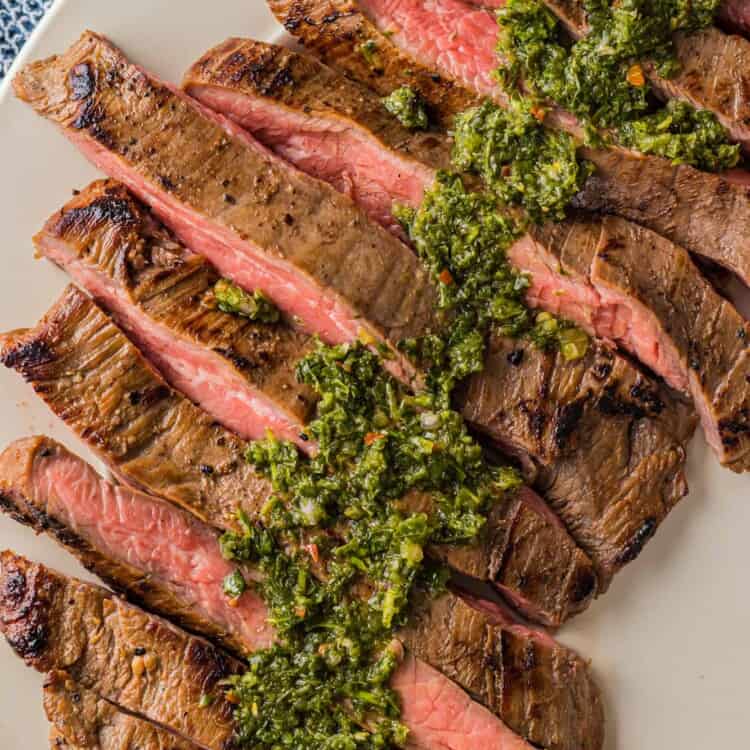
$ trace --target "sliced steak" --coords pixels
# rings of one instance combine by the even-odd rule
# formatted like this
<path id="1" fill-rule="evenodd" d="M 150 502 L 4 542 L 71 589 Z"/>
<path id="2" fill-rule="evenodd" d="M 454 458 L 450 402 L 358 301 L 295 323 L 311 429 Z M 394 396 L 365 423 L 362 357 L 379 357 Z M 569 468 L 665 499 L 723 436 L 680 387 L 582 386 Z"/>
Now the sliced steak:
<path id="1" fill-rule="evenodd" d="M 220 696 L 208 707 L 200 707 L 201 695 L 219 691 L 218 682 L 241 669 L 241 665 L 202 639 L 187 634 L 163 620 L 124 602 L 102 588 L 71 579 L 9 552 L 0 553 L 0 631 L 17 654 L 30 666 L 42 672 L 57 670 L 66 671 L 76 683 L 129 712 L 138 714 L 171 730 L 207 750 L 229 750 L 233 731 L 232 706 Z"/>
<path id="2" fill-rule="evenodd" d="M 414 369 L 397 349 L 398 341 L 441 327 L 435 313 L 436 292 L 430 275 L 402 243 L 371 221 L 352 202 L 327 185 L 302 174 L 258 144 L 250 135 L 142 71 L 104 38 L 88 32 L 63 55 L 28 66 L 15 80 L 16 94 L 50 119 L 104 172 L 128 185 L 191 249 L 207 257 L 220 272 L 248 290 L 262 289 L 281 309 L 308 329 L 335 343 L 353 341 L 364 332 L 389 346 L 395 354 L 388 365 L 404 380 L 414 377 Z"/>
<path id="3" fill-rule="evenodd" d="M 34 240 L 38 250 L 64 269 L 109 312 L 174 387 L 211 412 L 218 421 L 245 439 L 262 439 L 270 428 L 279 438 L 293 441 L 304 450 L 310 450 L 310 443 L 301 437 L 302 427 L 311 414 L 314 402 L 312 391 L 296 382 L 293 365 L 314 346 L 310 338 L 286 325 L 259 324 L 218 310 L 212 290 L 219 277 L 208 263 L 179 244 L 120 183 L 102 181 L 90 186 L 50 219 Z"/>
<path id="4" fill-rule="evenodd" d="M 487 95 L 503 106 L 506 98 L 490 73 L 499 64 L 494 51 L 497 29 L 492 13 L 451 0 L 268 0 L 268 4 L 285 27 L 326 62 L 360 79 L 383 96 L 407 84 L 418 90 L 439 114 L 439 120 L 449 128 L 453 115 Z M 576 202 L 582 208 L 619 214 L 652 229 L 692 252 L 727 267 L 750 285 L 750 204 L 746 173 L 708 174 L 686 165 L 675 166 L 665 159 L 614 149 L 609 150 L 582 148 L 580 153 L 597 167 Z M 374 45 L 382 62 L 380 71 L 367 75 L 368 65 L 360 50 L 367 41 Z M 557 110 L 549 124 L 577 132 L 578 127 L 574 119 Z M 458 45 L 455 28 L 472 29 L 461 36 Z M 458 87 L 466 93 L 461 98 L 453 94 Z"/>
<path id="5" fill-rule="evenodd" d="M 509 250 L 512 262 L 532 275 L 528 301 L 565 316 L 603 338 L 615 341 L 630 351 L 675 388 L 691 395 L 700 414 L 706 437 L 724 465 L 738 472 L 750 470 L 750 326 L 726 300 L 718 295 L 700 273 L 686 251 L 649 230 L 615 217 L 598 218 L 578 216 L 573 220 L 540 230 L 534 238 L 517 243 Z"/>
<path id="6" fill-rule="evenodd" d="M 517 456 L 546 489 L 545 497 L 598 567 L 601 591 L 624 561 L 630 561 L 646 539 L 643 528 L 654 530 L 687 489 L 682 472 L 685 445 L 695 424 L 688 409 L 617 353 L 597 344 L 582 362 L 568 363 L 561 357 L 543 353 L 530 344 L 495 336 L 482 374 L 474 376 L 461 390 L 458 400 L 465 416 L 507 451 Z M 421 141 L 401 127 L 399 136 L 376 95 L 310 58 L 260 41 L 231 39 L 205 54 L 187 73 L 184 83 L 187 92 L 230 117 L 269 147 L 312 175 L 348 191 L 375 219 L 390 227 L 394 222 L 391 211 L 394 200 L 417 207 L 435 175 L 432 165 L 447 158 L 451 145 L 446 137 L 433 134 L 435 158 L 423 162 Z M 600 405 L 613 401 L 619 404 L 616 414 Z M 319 80 L 325 83 L 326 94 L 321 105 Z M 388 139 L 378 136 L 387 130 Z"/>
<path id="7" fill-rule="evenodd" d="M 237 507 L 257 518 L 272 489 L 244 460 L 245 443 L 171 389 L 158 376 L 116 326 L 85 295 L 70 287 L 35 330 L 6 335 L 0 358 L 30 381 L 49 407 L 98 452 L 115 473 L 130 484 L 176 503 L 217 528 L 235 528 Z M 496 503 L 478 540 L 471 545 L 434 547 L 431 552 L 459 571 L 492 583 L 527 613 L 543 623 L 557 625 L 588 606 L 597 586 L 591 563 L 532 491 L 525 489 Z"/>
<path id="8" fill-rule="evenodd" d="M 53 671 L 45 678 L 43 699 L 46 716 L 52 726 L 51 747 L 74 750 L 197 750 L 198 746 L 138 717 L 124 712 L 95 693 L 80 686 L 66 672 Z"/>
<path id="9" fill-rule="evenodd" d="M 717 28 L 711 27 L 699 31 L 688 33 L 681 32 L 674 34 L 674 46 L 679 69 L 671 78 L 658 75 L 657 64 L 649 61 L 645 66 L 647 75 L 655 91 L 664 99 L 675 98 L 684 100 L 696 107 L 713 112 L 735 141 L 741 144 L 746 151 L 750 148 L 750 42 L 742 37 L 725 33 Z M 581 38 L 588 30 L 585 3 L 581 0 L 545 0 L 545 4 L 562 22 L 574 38 Z"/>
<path id="10" fill-rule="evenodd" d="M 187 514 L 166 503 L 102 480 L 87 464 L 50 439 L 30 438 L 11 445 L 0 457 L 0 493 L 7 511 L 21 521 L 58 539 L 89 568 L 124 593 L 151 609 L 175 618 L 205 635 L 222 634 L 223 642 L 236 652 L 246 653 L 269 644 L 271 636 L 265 605 L 249 590 L 233 606 L 222 592 L 218 556 L 218 541 L 214 533 Z M 603 727 L 599 694 L 582 659 L 543 633 L 517 624 L 502 610 L 492 609 L 493 618 L 472 608 L 450 593 L 435 600 L 423 600 L 410 626 L 399 635 L 415 657 L 426 659 L 532 742 L 545 747 L 577 750 L 600 747 Z M 244 575 L 250 581 L 257 576 L 246 567 Z M 175 539 L 173 550 L 164 539 Z"/>

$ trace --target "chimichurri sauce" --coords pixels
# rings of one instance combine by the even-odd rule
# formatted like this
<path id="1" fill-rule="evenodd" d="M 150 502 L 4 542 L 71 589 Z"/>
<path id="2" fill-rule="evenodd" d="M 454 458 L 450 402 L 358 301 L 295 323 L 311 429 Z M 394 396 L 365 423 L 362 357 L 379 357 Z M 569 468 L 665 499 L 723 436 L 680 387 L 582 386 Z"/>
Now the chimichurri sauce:
<path id="1" fill-rule="evenodd" d="M 712 23 L 720 0 L 619 0 L 615 4 L 604 0 L 584 0 L 583 5 L 587 13 L 588 31 L 578 42 L 568 43 L 556 18 L 541 0 L 510 0 L 497 14 L 501 31 L 497 50 L 503 62 L 497 74 L 508 93 L 540 102 L 554 102 L 577 117 L 586 130 L 589 142 L 597 143 L 603 129 L 617 143 L 647 153 L 652 153 L 706 170 L 722 170 L 737 165 L 740 149 L 729 142 L 726 132 L 711 112 L 697 112 L 687 104 L 656 106 L 641 63 L 653 61 L 662 77 L 673 75 L 677 69 L 672 37 L 675 31 L 700 29 Z"/>
<path id="2" fill-rule="evenodd" d="M 445 580 L 443 571 L 426 562 L 429 545 L 470 543 L 483 528 L 489 508 L 522 483 L 515 468 L 490 466 L 459 415 L 432 392 L 414 396 L 384 371 L 380 356 L 359 343 L 335 347 L 320 345 L 298 365 L 298 378 L 318 393 L 317 414 L 307 429 L 320 448 L 314 459 L 302 456 L 293 444 L 270 438 L 249 444 L 246 459 L 271 481 L 273 492 L 256 524 L 241 514 L 242 533 L 226 533 L 221 541 L 223 556 L 239 565 L 225 582 L 225 594 L 231 599 L 241 596 L 248 584 L 241 565 L 252 564 L 264 579 L 257 585 L 267 604 L 280 639 L 280 645 L 252 656 L 248 673 L 230 682 L 231 698 L 237 705 L 238 736 L 253 746 L 303 748 L 314 742 L 333 748 L 399 747 L 405 743 L 406 731 L 399 722 L 398 700 L 387 684 L 397 662 L 398 644 L 393 644 L 394 630 L 406 620 L 409 600 L 416 587 L 439 587 Z M 422 496 L 413 511 L 407 499 Z"/>

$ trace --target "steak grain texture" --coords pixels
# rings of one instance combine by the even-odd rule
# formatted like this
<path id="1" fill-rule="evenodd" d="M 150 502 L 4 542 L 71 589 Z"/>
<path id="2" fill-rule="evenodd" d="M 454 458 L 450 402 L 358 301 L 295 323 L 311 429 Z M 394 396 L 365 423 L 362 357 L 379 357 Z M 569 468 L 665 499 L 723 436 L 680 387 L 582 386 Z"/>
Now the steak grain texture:
<path id="1" fill-rule="evenodd" d="M 38 251 L 67 271 L 73 279 L 106 309 L 173 386 L 198 404 L 206 403 L 219 422 L 245 439 L 263 439 L 270 428 L 280 439 L 291 440 L 306 449 L 300 427 L 313 414 L 313 393 L 295 379 L 294 365 L 314 347 L 310 338 L 287 325 L 257 323 L 219 310 L 212 290 L 220 277 L 207 261 L 181 245 L 122 184 L 103 180 L 87 187 L 51 217 L 34 239 Z M 254 418 L 243 418 L 249 410 Z"/>
<path id="2" fill-rule="evenodd" d="M 494 51 L 497 25 L 491 13 L 454 0 L 431 0 L 428 10 L 419 0 L 267 0 L 270 7 L 286 29 L 329 64 L 361 80 L 384 97 L 403 84 L 415 87 L 439 115 L 439 121 L 449 128 L 454 115 L 487 96 L 503 106 L 506 99 L 490 74 L 498 64 Z M 595 170 L 575 202 L 581 208 L 618 214 L 644 225 L 676 243 L 723 266 L 750 284 L 750 205 L 746 173 L 720 175 L 705 173 L 686 165 L 675 166 L 665 159 L 625 151 L 581 148 L 581 155 L 594 164 Z M 368 75 L 360 45 L 369 39 L 376 45 L 382 70 Z M 579 127 L 574 117 L 555 110 L 549 124 L 577 133 Z M 459 45 L 453 31 L 461 24 L 473 30 L 463 35 Z M 395 31 L 386 36 L 382 31 Z"/>
<path id="3" fill-rule="evenodd" d="M 623 563 L 632 560 L 687 488 L 683 473 L 686 444 L 695 426 L 690 408 L 610 348 L 596 344 L 581 362 L 566 362 L 562 356 L 542 352 L 527 343 L 493 335 L 483 372 L 475 375 L 459 390 L 457 403 L 474 426 L 492 437 L 502 449 L 517 456 L 545 491 L 543 495 L 596 565 L 601 592 Z M 403 128 L 397 137 L 393 118 L 386 114 L 377 95 L 309 57 L 257 41 L 232 39 L 207 52 L 185 75 L 185 90 L 249 130 L 255 137 L 302 169 L 352 195 L 379 223 L 393 226 L 392 205 L 396 201 L 416 208 L 434 179 L 434 159 L 425 161 L 419 140 Z M 436 153 L 449 154 L 449 139 L 432 134 Z"/>
<path id="4" fill-rule="evenodd" d="M 140 715 L 165 727 L 209 750 L 226 750 L 232 747 L 232 708 L 218 693 L 212 705 L 201 709 L 199 704 L 202 693 L 216 693 L 219 681 L 239 670 L 240 665 L 202 639 L 187 634 L 164 621 L 118 599 L 103 589 L 64 576 L 9 552 L 0 553 L 0 630 L 17 655 L 39 672 L 64 671 L 78 684 L 125 710 Z"/>
<path id="5" fill-rule="evenodd" d="M 269 645 L 273 637 L 265 605 L 251 589 L 231 604 L 221 590 L 222 569 L 214 575 L 219 548 L 216 534 L 171 505 L 102 480 L 86 463 L 49 438 L 29 438 L 10 445 L 0 456 L 0 497 L 8 514 L 55 538 L 88 567 L 130 598 L 163 615 L 186 623 L 185 611 L 192 612 L 188 624 L 193 631 L 214 637 L 221 633 L 222 643 L 242 655 Z M 518 625 L 506 610 L 486 604 L 487 614 L 469 606 L 451 592 L 434 599 L 421 601 L 408 627 L 397 634 L 412 654 L 454 681 L 520 735 L 551 750 L 579 750 L 600 747 L 603 730 L 602 708 L 598 690 L 584 661 L 542 632 Z M 242 570 L 247 581 L 255 580 L 258 574 L 247 566 Z"/>
<path id="6" fill-rule="evenodd" d="M 69 674 L 58 670 L 47 675 L 44 685 L 43 701 L 45 713 L 52 726 L 51 747 L 74 750 L 197 750 L 197 746 L 174 735 L 159 727 L 140 718 L 123 712 L 91 691 L 83 688 L 72 680 Z"/>

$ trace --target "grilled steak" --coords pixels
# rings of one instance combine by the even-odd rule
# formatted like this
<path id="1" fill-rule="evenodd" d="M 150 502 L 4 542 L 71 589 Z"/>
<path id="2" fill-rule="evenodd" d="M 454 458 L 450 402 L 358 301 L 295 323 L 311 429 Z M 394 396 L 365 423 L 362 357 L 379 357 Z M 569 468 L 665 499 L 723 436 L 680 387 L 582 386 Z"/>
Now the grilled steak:
<path id="1" fill-rule="evenodd" d="M 129 712 L 141 715 L 210 750 L 226 750 L 232 746 L 232 707 L 218 695 L 210 707 L 199 707 L 201 695 L 216 692 L 218 682 L 239 669 L 240 665 L 202 639 L 186 634 L 168 623 L 118 599 L 103 589 L 61 575 L 7 551 L 0 554 L 0 629 L 11 647 L 27 664 L 42 672 L 65 670 L 76 683 Z"/>
<path id="2" fill-rule="evenodd" d="M 172 734 L 161 728 L 138 717 L 125 713 L 91 691 L 80 687 L 66 672 L 54 671 L 46 677 L 44 687 L 44 707 L 47 718 L 52 725 L 51 747 L 74 750 L 197 750 L 197 746 Z"/>
<path id="3" fill-rule="evenodd" d="M 470 8 L 457 0 L 433 0 L 427 9 L 420 0 L 401 0 L 387 4 L 382 0 L 268 0 L 270 7 L 286 28 L 326 62 L 362 80 L 383 96 L 388 94 L 404 84 L 416 88 L 440 115 L 440 122 L 449 125 L 455 113 L 477 101 L 479 94 L 493 98 L 502 105 L 506 99 L 490 73 L 498 64 L 494 50 L 497 31 L 495 20 L 487 11 Z M 597 167 L 575 202 L 582 208 L 619 214 L 654 230 L 678 244 L 727 268 L 750 285 L 750 200 L 746 189 L 747 175 L 718 175 L 701 172 L 687 165 L 674 166 L 665 159 L 633 153 L 620 149 L 607 150 L 583 148 L 580 153 Z M 375 45 L 381 65 L 377 72 L 370 69 L 360 50 L 367 41 Z M 556 110 L 550 124 L 576 131 L 578 126 L 570 116 Z M 462 87 L 465 97 L 447 96 Z M 464 28 L 458 45 L 455 29 Z"/>
<path id="4" fill-rule="evenodd" d="M 49 406 L 127 482 L 170 500 L 219 528 L 235 528 L 237 506 L 255 518 L 270 494 L 270 485 L 243 460 L 245 444 L 167 386 L 114 324 L 88 299 L 71 287 L 34 331 L 6 336 L 1 361 L 23 374 Z M 521 609 L 543 622 L 556 625 L 587 606 L 596 590 L 592 565 L 532 491 L 524 489 L 515 495 L 497 502 L 479 539 L 473 545 L 436 547 L 430 552 L 444 560 L 454 569 L 480 579 L 491 581 Z"/>
<path id="5" fill-rule="evenodd" d="M 335 343 L 355 340 L 363 331 L 392 348 L 395 357 L 389 363 L 395 373 L 408 380 L 414 371 L 396 346 L 399 340 L 437 329 L 441 324 L 435 317 L 436 291 L 428 273 L 402 243 L 371 221 L 352 202 L 327 185 L 294 170 L 229 121 L 205 111 L 195 101 L 144 73 L 104 38 L 88 32 L 64 55 L 28 66 L 15 80 L 16 94 L 62 127 L 65 134 L 103 171 L 126 184 L 193 250 L 205 255 L 222 274 L 249 290 L 262 289 L 288 316 L 297 318 L 306 328 Z"/>
<path id="6" fill-rule="evenodd" d="M 299 436 L 313 408 L 313 393 L 296 381 L 293 365 L 313 347 L 310 338 L 285 325 L 254 323 L 245 318 L 219 311 L 212 290 L 219 277 L 202 257 L 191 253 L 181 246 L 121 184 L 101 182 L 95 183 L 53 216 L 34 240 L 39 251 L 65 269 L 85 289 L 102 304 L 173 385 L 198 404 L 205 404 L 215 418 L 245 439 L 262 439 L 270 428 L 279 438 L 293 441 L 307 451 L 310 444 Z"/>
<path id="7" fill-rule="evenodd" d="M 713 26 L 696 32 L 688 33 L 681 32 L 674 35 L 674 46 L 679 69 L 673 77 L 665 78 L 658 74 L 656 64 L 650 62 L 645 65 L 646 72 L 656 92 L 664 98 L 678 98 L 689 102 L 695 107 L 713 112 L 735 141 L 741 143 L 745 150 L 750 149 L 750 74 L 747 69 L 750 64 L 750 42 L 742 37 L 725 33 Z M 545 0 L 545 4 L 557 15 L 574 38 L 581 38 L 587 31 L 587 20 L 584 2 L 577 0 Z"/>
<path id="8" fill-rule="evenodd" d="M 533 240 L 518 242 L 508 252 L 513 263 L 531 273 L 530 302 L 568 317 L 599 336 L 620 343 L 675 388 L 691 395 L 696 405 L 708 441 L 724 465 L 737 472 L 750 471 L 750 326 L 726 300 L 718 295 L 696 268 L 686 251 L 652 232 L 617 217 L 589 218 L 578 216 L 573 220 L 541 229 Z"/>
<path id="9" fill-rule="evenodd" d="M 685 456 L 684 447 L 694 424 L 687 409 L 616 353 L 602 346 L 595 347 L 583 362 L 570 363 L 527 344 L 496 336 L 483 371 L 463 387 L 458 400 L 466 417 L 541 477 L 547 499 L 598 567 L 601 590 L 624 561 L 631 560 L 646 539 L 644 528 L 654 531 L 667 512 L 687 492 L 681 470 Z M 306 171 L 339 187 L 344 186 L 375 219 L 388 226 L 394 222 L 391 211 L 394 200 L 416 207 L 434 178 L 433 161 L 422 162 L 421 139 L 413 146 L 410 132 L 385 123 L 394 122 L 371 92 L 308 57 L 263 42 L 230 40 L 205 54 L 185 76 L 185 89 L 209 106 L 219 108 L 269 147 Z M 448 139 L 433 134 L 437 155 L 449 153 Z M 326 86 L 324 104 L 320 99 L 319 80 Z M 601 406 L 612 401 L 620 403 L 616 410 Z M 377 135 L 388 130 L 388 140 Z M 579 437 L 586 435 L 585 447 Z"/>
<path id="10" fill-rule="evenodd" d="M 149 496 L 103 481 L 87 464 L 47 438 L 32 438 L 14 443 L 0 457 L 0 497 L 7 511 L 18 520 L 55 537 L 95 573 L 148 608 L 174 618 L 205 635 L 222 634 L 224 644 L 242 654 L 269 644 L 271 630 L 264 622 L 265 605 L 249 590 L 231 607 L 220 586 L 225 564 L 218 555 L 218 541 L 212 532 L 179 509 Z M 490 618 L 448 593 L 435 600 L 422 602 L 410 626 L 398 634 L 413 655 L 426 660 L 455 681 L 517 731 L 536 744 L 549 748 L 581 750 L 600 747 L 603 728 L 598 692 L 583 661 L 543 633 L 520 626 L 495 607 Z M 251 570 L 244 569 L 248 581 L 255 577 Z"/>

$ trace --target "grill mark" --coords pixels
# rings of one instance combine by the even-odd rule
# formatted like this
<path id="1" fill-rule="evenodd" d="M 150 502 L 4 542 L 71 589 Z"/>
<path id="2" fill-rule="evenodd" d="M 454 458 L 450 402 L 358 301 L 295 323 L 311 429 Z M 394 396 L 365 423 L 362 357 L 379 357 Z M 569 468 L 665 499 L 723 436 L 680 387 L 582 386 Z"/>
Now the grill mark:
<path id="1" fill-rule="evenodd" d="M 622 552 L 618 556 L 617 561 L 623 565 L 631 562 L 637 558 L 643 549 L 645 545 L 655 533 L 659 522 L 652 518 L 647 518 L 633 536 L 624 547 Z"/>
<path id="2" fill-rule="evenodd" d="M 55 353 L 47 342 L 38 338 L 23 342 L 2 354 L 2 362 L 6 367 L 17 370 L 26 376 L 35 369 L 55 361 L 56 357 Z"/>

